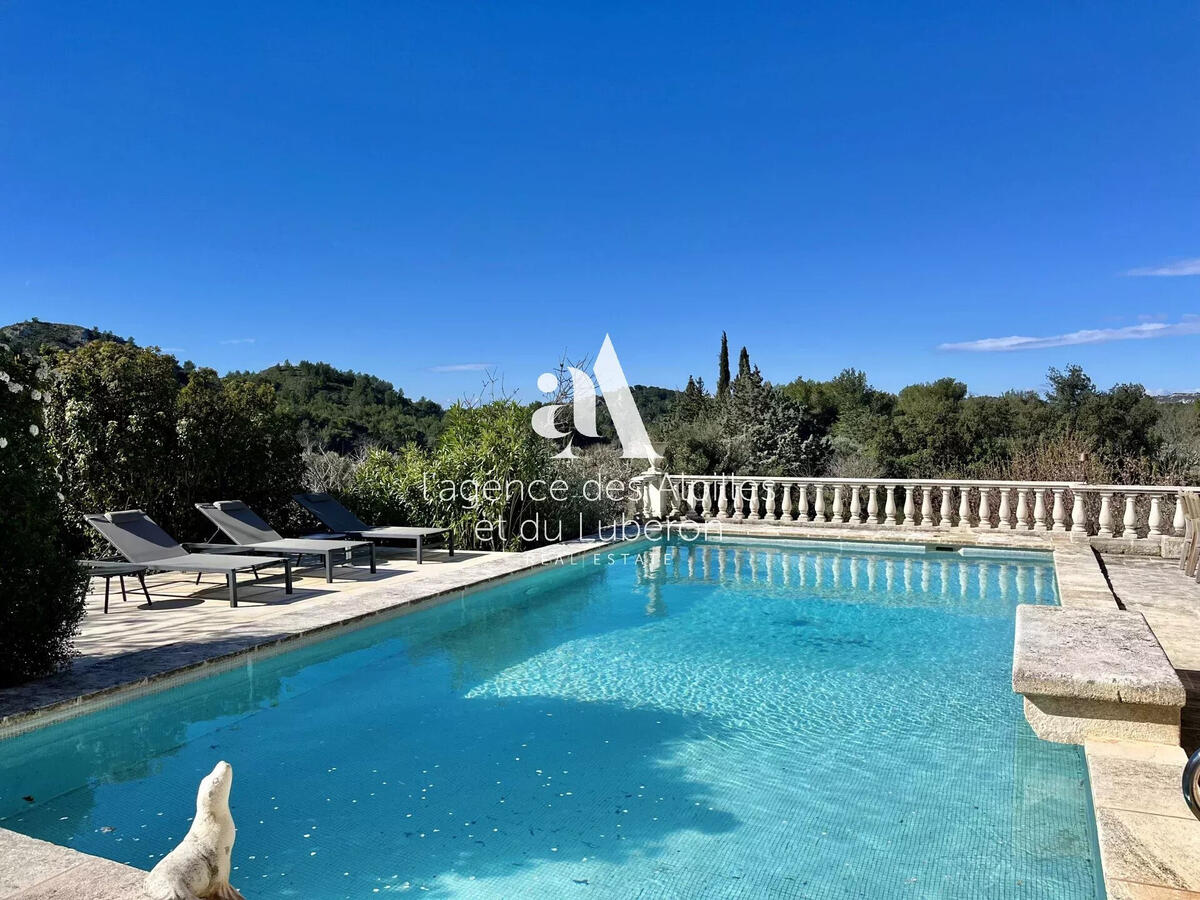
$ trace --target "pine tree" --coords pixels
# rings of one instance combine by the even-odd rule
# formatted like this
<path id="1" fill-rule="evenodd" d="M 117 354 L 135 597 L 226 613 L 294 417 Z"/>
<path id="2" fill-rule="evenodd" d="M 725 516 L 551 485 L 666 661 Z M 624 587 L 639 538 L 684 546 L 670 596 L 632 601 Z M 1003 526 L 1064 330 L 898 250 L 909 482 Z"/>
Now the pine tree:
<path id="1" fill-rule="evenodd" d="M 719 358 L 719 370 L 717 386 L 717 398 L 724 399 L 728 394 L 731 379 L 730 374 L 729 356 L 727 336 L 724 331 L 722 334 Z"/>

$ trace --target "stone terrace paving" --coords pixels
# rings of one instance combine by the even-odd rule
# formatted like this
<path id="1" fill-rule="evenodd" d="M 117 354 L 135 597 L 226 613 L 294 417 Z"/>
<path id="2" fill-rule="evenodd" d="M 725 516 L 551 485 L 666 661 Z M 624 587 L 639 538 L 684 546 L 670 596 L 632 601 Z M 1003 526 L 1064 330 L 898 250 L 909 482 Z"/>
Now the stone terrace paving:
<path id="1" fill-rule="evenodd" d="M 154 609 L 147 608 L 134 580 L 126 603 L 114 582 L 109 615 L 102 614 L 102 581 L 95 582 L 77 644 L 80 655 L 70 673 L 0 692 L 0 735 L 46 721 L 48 707 L 71 709 L 82 695 L 94 695 L 90 703 L 118 702 L 169 672 L 189 668 L 205 674 L 252 648 L 285 649 L 284 641 L 313 636 L 346 622 L 372 619 L 378 615 L 569 556 L 595 552 L 596 542 L 579 542 L 520 553 L 431 553 L 419 568 L 408 554 L 383 551 L 375 577 L 362 568 L 338 568 L 334 584 L 326 584 L 319 568 L 299 570 L 294 595 L 284 595 L 276 578 L 247 586 L 238 609 L 228 609 L 222 585 L 200 583 L 173 573 L 148 578 Z M 877 528 L 724 522 L 720 532 L 730 536 L 781 536 L 823 539 L 1053 549 L 1063 608 L 1102 614 L 1123 608 L 1143 615 L 1187 691 L 1181 736 L 1189 752 L 1200 743 L 1200 587 L 1145 544 L 1092 539 L 1099 552 L 1070 534 Z M 1200 823 L 1189 813 L 1180 793 L 1180 775 L 1186 755 L 1178 744 L 1098 738 L 1085 743 L 1108 896 L 1114 900 L 1200 900 Z M 126 898 L 139 896 L 145 872 L 0 829 L 0 898 Z"/>

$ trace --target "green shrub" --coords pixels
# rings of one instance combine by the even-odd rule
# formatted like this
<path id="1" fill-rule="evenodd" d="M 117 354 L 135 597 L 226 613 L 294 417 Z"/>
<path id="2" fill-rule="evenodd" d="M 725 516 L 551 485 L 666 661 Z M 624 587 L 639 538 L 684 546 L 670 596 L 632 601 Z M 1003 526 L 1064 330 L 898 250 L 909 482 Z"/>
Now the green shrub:
<path id="1" fill-rule="evenodd" d="M 55 376 L 47 411 L 47 429 L 60 472 L 70 521 L 77 530 L 79 552 L 110 554 L 113 550 L 100 537 L 83 532 L 80 518 L 85 513 L 128 508 L 142 508 L 166 530 L 180 540 L 206 539 L 212 532 L 193 507 L 195 502 L 240 498 L 281 528 L 294 516 L 289 496 L 300 486 L 302 467 L 294 420 L 279 409 L 270 385 L 221 380 L 211 368 L 182 371 L 172 356 L 127 344 L 95 342 L 55 356 Z"/>
<path id="2" fill-rule="evenodd" d="M 73 638 L 84 612 L 83 596 L 87 578 L 70 553 L 54 468 L 44 432 L 42 381 L 30 360 L 16 357 L 0 346 L 0 507 L 4 512 L 6 546 L 4 563 L 0 571 L 0 688 L 52 673 L 70 659 Z"/>
<path id="3" fill-rule="evenodd" d="M 448 412 L 444 431 L 432 453 L 411 445 L 397 452 L 373 449 L 353 472 L 350 488 L 341 495 L 364 521 L 393 524 L 421 524 L 453 527 L 458 544 L 470 549 L 516 550 L 552 541 L 578 538 L 581 529 L 588 534 L 624 518 L 624 499 L 611 499 L 593 486 L 612 481 L 626 486 L 634 468 L 609 447 L 595 447 L 575 460 L 553 460 L 554 447 L 531 431 L 528 408 L 511 401 L 499 401 L 476 407 L 456 406 Z M 561 480 L 557 498 L 549 496 L 549 485 Z M 534 484 L 541 500 L 527 489 Z M 584 488 L 589 480 L 593 485 L 586 494 Z M 622 487 L 614 487 L 611 494 L 618 495 Z"/>

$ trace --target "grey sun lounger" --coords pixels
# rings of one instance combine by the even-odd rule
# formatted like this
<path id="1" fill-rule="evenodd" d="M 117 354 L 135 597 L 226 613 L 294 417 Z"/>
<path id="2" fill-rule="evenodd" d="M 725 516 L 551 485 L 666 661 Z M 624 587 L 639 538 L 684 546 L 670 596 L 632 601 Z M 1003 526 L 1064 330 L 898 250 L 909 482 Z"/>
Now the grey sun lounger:
<path id="1" fill-rule="evenodd" d="M 306 493 L 293 495 L 294 500 L 307 510 L 331 532 L 329 538 L 345 537 L 366 539 L 375 542 L 415 542 L 418 564 L 423 563 L 423 549 L 425 541 L 431 537 L 444 536 L 450 558 L 454 556 L 453 534 L 450 528 L 428 528 L 401 526 L 371 526 L 364 523 L 328 493 Z"/>
<path id="2" fill-rule="evenodd" d="M 230 607 L 237 607 L 237 588 L 236 573 L 244 571 L 254 572 L 263 567 L 283 565 L 285 577 L 285 593 L 292 594 L 291 562 L 287 557 L 269 557 L 231 554 L 191 553 L 167 534 L 143 510 L 126 510 L 97 514 L 87 514 L 83 518 L 103 536 L 128 560 L 152 570 L 225 574 L 228 586 Z"/>
<path id="3" fill-rule="evenodd" d="M 368 540 L 342 541 L 319 539 L 285 539 L 242 501 L 216 501 L 211 503 L 196 503 L 196 508 L 233 542 L 236 547 L 244 552 L 302 556 L 310 554 L 323 557 L 327 582 L 332 582 L 335 556 L 345 563 L 351 563 L 355 550 L 365 550 L 369 556 L 371 573 L 376 573 L 375 544 Z M 226 552 L 230 545 L 203 545 L 207 552 Z"/>

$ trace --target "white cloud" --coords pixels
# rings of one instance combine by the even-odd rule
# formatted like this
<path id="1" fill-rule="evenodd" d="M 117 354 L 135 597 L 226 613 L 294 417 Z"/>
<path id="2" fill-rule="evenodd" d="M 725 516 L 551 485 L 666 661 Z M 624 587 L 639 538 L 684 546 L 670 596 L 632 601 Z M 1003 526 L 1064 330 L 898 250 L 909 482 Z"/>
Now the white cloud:
<path id="1" fill-rule="evenodd" d="M 1192 258 L 1178 261 L 1161 266 L 1136 268 L 1127 271 L 1123 274 L 1129 276 L 1163 276 L 1163 277 L 1200 275 L 1200 258 Z"/>
<path id="2" fill-rule="evenodd" d="M 223 345 L 250 344 L 255 343 L 256 338 L 251 337 L 247 338 L 238 338 L 221 340 L 220 343 Z"/>
<path id="3" fill-rule="evenodd" d="M 435 373 L 449 373 L 462 372 L 485 371 L 494 367 L 495 363 L 463 363 L 459 364 L 438 365 L 432 367 L 428 370 Z"/>
<path id="4" fill-rule="evenodd" d="M 1182 335 L 1200 334 L 1200 317 L 1185 316 L 1183 320 L 1175 323 L 1149 322 L 1118 328 L 1088 329 L 1063 334 L 1040 337 L 1014 336 L 989 338 L 963 342 L 945 343 L 939 345 L 938 350 L 978 352 L 1001 352 L 1049 348 L 1127 340 L 1141 340 Z"/>

